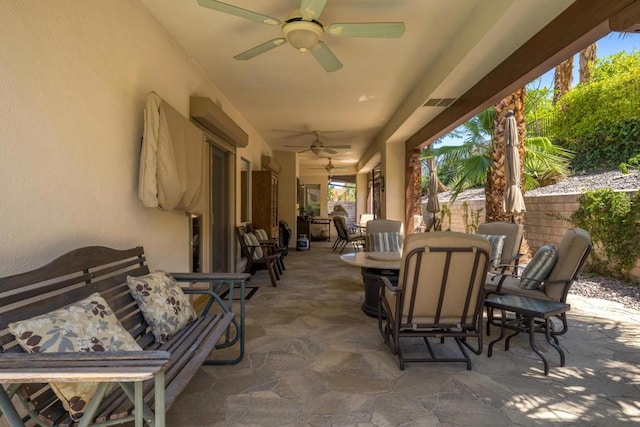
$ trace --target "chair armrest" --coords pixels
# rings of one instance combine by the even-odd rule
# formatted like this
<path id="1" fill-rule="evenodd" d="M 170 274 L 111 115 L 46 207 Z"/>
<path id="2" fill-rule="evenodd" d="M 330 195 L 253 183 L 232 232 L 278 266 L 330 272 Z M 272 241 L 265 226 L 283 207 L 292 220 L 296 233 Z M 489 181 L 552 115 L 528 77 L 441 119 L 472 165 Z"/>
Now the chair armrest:
<path id="1" fill-rule="evenodd" d="M 401 290 L 403 289 L 397 286 L 394 286 L 388 278 L 384 276 L 380 276 L 379 278 L 382 283 L 382 284 L 386 289 L 387 290 L 395 293 L 403 291 Z"/>
<path id="2" fill-rule="evenodd" d="M 171 355 L 165 351 L 119 351 L 115 352 L 90 352 L 44 353 L 29 354 L 21 353 L 0 353 L 0 383 L 33 383 L 56 382 L 130 382 L 151 379 L 165 368 Z"/>

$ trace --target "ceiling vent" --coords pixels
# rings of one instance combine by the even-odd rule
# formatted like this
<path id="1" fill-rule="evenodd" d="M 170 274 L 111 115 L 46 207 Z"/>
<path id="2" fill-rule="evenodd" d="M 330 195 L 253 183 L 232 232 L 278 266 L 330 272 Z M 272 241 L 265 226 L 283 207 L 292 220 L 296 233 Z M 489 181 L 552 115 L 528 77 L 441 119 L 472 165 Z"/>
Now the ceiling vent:
<path id="1" fill-rule="evenodd" d="M 456 99 L 457 98 L 429 98 L 423 105 L 423 106 L 428 107 L 447 107 L 451 105 Z"/>

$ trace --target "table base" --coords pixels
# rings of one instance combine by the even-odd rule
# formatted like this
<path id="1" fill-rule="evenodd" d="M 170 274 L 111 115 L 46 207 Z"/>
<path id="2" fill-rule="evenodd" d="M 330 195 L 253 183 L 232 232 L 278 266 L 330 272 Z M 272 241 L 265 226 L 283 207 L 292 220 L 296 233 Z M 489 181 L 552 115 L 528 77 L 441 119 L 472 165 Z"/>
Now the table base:
<path id="1" fill-rule="evenodd" d="M 381 282 L 379 278 L 382 276 L 387 277 L 393 285 L 397 285 L 398 277 L 398 271 L 392 270 L 368 268 L 362 268 L 362 273 L 365 290 L 364 301 L 362 305 L 362 311 L 369 316 L 378 318 L 379 314 L 379 291 Z M 386 315 L 383 311 L 382 318 L 386 320 Z"/>

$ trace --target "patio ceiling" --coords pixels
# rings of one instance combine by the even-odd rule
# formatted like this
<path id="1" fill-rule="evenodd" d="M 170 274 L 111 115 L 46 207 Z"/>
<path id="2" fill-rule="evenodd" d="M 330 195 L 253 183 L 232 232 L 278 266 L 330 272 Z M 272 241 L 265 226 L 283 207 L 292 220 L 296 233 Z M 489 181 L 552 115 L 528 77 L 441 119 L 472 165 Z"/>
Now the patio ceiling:
<path id="1" fill-rule="evenodd" d="M 325 145 L 346 144 L 352 146 L 333 155 L 332 164 L 337 167 L 363 165 L 367 160 L 369 146 L 378 142 L 409 142 L 409 148 L 416 147 L 436 137 L 479 110 L 499 93 L 523 84 L 551 68 L 558 62 L 608 31 L 608 27 L 584 36 L 615 12 L 635 1 L 629 0 L 491 0 L 395 0 L 328 1 L 319 19 L 325 25 L 337 22 L 402 21 L 406 26 L 406 33 L 399 39 L 343 38 L 325 35 L 323 39 L 344 65 L 341 70 L 326 73 L 311 55 L 302 55 L 289 46 L 283 46 L 246 61 L 233 60 L 233 56 L 259 44 L 280 36 L 280 29 L 201 7 L 196 1 L 141 0 L 154 17 L 163 25 L 176 41 L 204 70 L 225 96 L 247 119 L 274 150 L 298 151 L 310 146 L 315 137 L 311 131 L 320 130 L 320 139 Z M 230 4 L 284 20 L 301 0 L 226 0 Z M 308 152 L 300 155 L 301 171 L 327 165 L 326 152 L 319 156 Z M 564 12 L 564 17 L 550 32 L 541 31 Z M 519 55 L 520 60 L 500 69 L 501 65 L 511 55 Z M 527 42 L 539 32 L 548 34 L 532 44 Z"/>

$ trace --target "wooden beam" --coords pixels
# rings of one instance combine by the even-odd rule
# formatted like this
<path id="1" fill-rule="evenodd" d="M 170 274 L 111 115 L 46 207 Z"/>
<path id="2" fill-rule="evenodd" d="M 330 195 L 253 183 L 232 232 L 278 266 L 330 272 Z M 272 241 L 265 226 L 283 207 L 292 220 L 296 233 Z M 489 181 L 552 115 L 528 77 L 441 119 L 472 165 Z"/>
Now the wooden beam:
<path id="1" fill-rule="evenodd" d="M 609 20 L 609 26 L 611 31 L 626 32 L 640 32 L 640 1 L 636 1 L 611 17 Z"/>
<path id="2" fill-rule="evenodd" d="M 609 19 L 616 16 L 635 16 L 630 13 L 626 14 L 622 12 L 627 7 L 635 9 L 640 0 L 576 0 L 574 3 L 518 49 L 449 107 L 414 134 L 406 142 L 407 153 L 414 149 L 429 143 L 485 109 L 508 94 L 530 82 L 562 61 L 610 32 Z"/>

